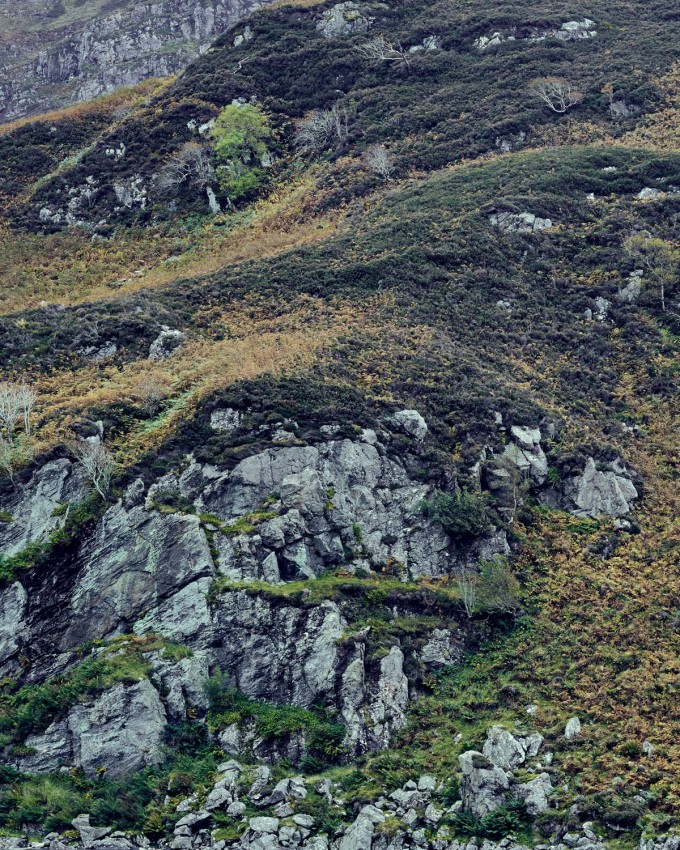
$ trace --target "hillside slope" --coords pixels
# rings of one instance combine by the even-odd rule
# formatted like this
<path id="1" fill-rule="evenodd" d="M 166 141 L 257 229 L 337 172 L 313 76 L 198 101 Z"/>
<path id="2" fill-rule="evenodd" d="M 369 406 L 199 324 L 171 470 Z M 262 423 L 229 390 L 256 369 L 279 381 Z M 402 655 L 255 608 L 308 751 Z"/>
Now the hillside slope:
<path id="1" fill-rule="evenodd" d="M 677 692 L 679 657 L 678 341 L 680 337 L 678 66 L 669 34 L 679 19 L 674 3 L 593 2 L 581 9 L 558 2 L 406 3 L 282 5 L 260 11 L 225 34 L 177 80 L 8 126 L 0 137 L 2 409 L 0 505 L 0 825 L 10 834 L 47 835 L 43 846 L 272 848 L 361 850 L 523 847 L 676 849 L 680 801 Z"/>

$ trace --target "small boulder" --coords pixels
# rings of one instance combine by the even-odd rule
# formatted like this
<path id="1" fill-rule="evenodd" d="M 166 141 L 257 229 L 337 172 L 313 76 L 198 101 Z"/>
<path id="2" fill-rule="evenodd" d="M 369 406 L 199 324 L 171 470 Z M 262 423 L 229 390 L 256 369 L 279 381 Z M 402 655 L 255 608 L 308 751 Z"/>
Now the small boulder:
<path id="1" fill-rule="evenodd" d="M 90 825 L 90 818 L 89 814 L 82 814 L 73 819 L 72 825 L 78 833 L 81 841 L 84 848 L 89 848 L 93 846 L 94 842 L 103 838 L 112 832 L 112 828 L 94 827 Z"/>
<path id="2" fill-rule="evenodd" d="M 185 334 L 178 330 L 164 327 L 158 336 L 152 343 L 149 350 L 149 359 L 156 361 L 162 361 L 173 355 L 182 345 L 185 340 Z"/>
<path id="3" fill-rule="evenodd" d="M 422 442 L 426 437 L 428 430 L 427 424 L 422 416 L 417 410 L 408 409 L 399 411 L 392 415 L 391 420 L 392 424 L 399 430 L 414 438 L 418 442 Z"/>
<path id="4" fill-rule="evenodd" d="M 575 716 L 569 719 L 565 727 L 564 736 L 567 740 L 573 740 L 579 737 L 581 732 L 581 724 L 578 717 Z"/>

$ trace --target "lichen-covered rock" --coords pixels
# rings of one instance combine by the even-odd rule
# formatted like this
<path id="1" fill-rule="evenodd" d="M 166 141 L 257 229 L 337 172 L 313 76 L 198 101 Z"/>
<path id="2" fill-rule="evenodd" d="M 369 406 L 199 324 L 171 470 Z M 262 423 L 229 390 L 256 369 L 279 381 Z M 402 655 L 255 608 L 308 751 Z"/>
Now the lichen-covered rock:
<path id="1" fill-rule="evenodd" d="M 545 773 L 541 773 L 540 775 L 527 782 L 519 784 L 515 787 L 514 791 L 518 799 L 522 800 L 525 804 L 528 812 L 534 816 L 538 815 L 548 810 L 549 806 L 549 797 L 553 789 L 551 780 L 549 774 Z"/>
<path id="2" fill-rule="evenodd" d="M 282 514 L 260 525 L 254 533 L 216 539 L 220 571 L 232 578 L 264 578 L 275 581 L 314 576 L 347 560 L 348 553 L 352 553 L 357 566 L 370 567 L 390 560 L 402 564 L 405 573 L 415 577 L 446 574 L 450 569 L 450 540 L 441 527 L 425 519 L 418 507 L 430 492 L 427 486 L 412 481 L 401 464 L 383 455 L 375 445 L 346 439 L 316 445 L 273 448 L 246 458 L 231 471 L 207 482 L 196 502 L 198 509 L 230 522 L 261 508 L 263 500 L 277 493 L 280 498 Z"/>
<path id="3" fill-rule="evenodd" d="M 509 788 L 509 782 L 504 770 L 494 765 L 481 753 L 473 751 L 467 751 L 459 756 L 459 761 L 463 776 L 461 786 L 461 797 L 464 811 L 468 812 L 478 817 L 483 817 L 504 804 L 506 793 Z"/>
<path id="4" fill-rule="evenodd" d="M 108 510 L 91 536 L 81 546 L 77 557 L 81 567 L 71 597 L 69 623 L 61 641 L 63 649 L 79 646 L 88 640 L 101 638 L 122 630 L 129 630 L 140 617 L 147 616 L 150 625 L 161 620 L 174 623 L 172 637 L 193 634 L 200 622 L 207 622 L 206 583 L 196 585 L 198 581 L 213 574 L 214 569 L 208 543 L 197 517 L 177 514 L 161 514 L 138 506 L 127 510 L 119 503 Z"/>
<path id="5" fill-rule="evenodd" d="M 0 591 L 0 675 L 5 674 L 10 670 L 8 663 L 18 652 L 21 648 L 24 636 L 24 621 L 27 605 L 27 595 L 25 590 L 19 582 L 15 582 L 8 587 Z"/>
<path id="6" fill-rule="evenodd" d="M 331 39 L 351 34 L 365 32 L 370 26 L 374 19 L 367 14 L 366 7 L 361 4 L 348 0 L 348 2 L 339 3 L 324 11 L 317 24 L 317 28 L 325 38 Z"/>
<path id="7" fill-rule="evenodd" d="M 105 769 L 107 776 L 114 778 L 126 775 L 161 760 L 163 736 L 166 725 L 166 714 L 158 691 L 145 679 L 134 685 L 128 686 L 120 683 L 99 696 L 92 706 L 78 704 L 70 710 L 66 719 L 53 724 L 43 734 L 29 736 L 24 744 L 35 752 L 18 760 L 18 766 L 24 771 L 38 773 L 54 771 L 63 765 L 81 767 L 87 776 L 95 776 L 100 769 Z"/>
<path id="8" fill-rule="evenodd" d="M 76 502 L 83 497 L 85 490 L 85 477 L 81 468 L 66 458 L 60 458 L 49 462 L 37 469 L 25 486 L 16 490 L 14 494 L 2 504 L 2 511 L 9 515 L 11 519 L 0 521 L 0 555 L 10 556 L 22 550 L 32 542 L 44 540 L 49 533 L 63 524 L 67 505 Z"/>
<path id="9" fill-rule="evenodd" d="M 548 464 L 547 459 L 540 444 L 541 440 L 541 431 L 537 428 L 514 426 L 511 429 L 512 442 L 506 446 L 502 458 L 505 463 L 517 468 L 523 477 L 530 477 L 535 483 L 540 485 L 545 481 L 548 471 Z"/>
<path id="10" fill-rule="evenodd" d="M 493 726 L 487 733 L 487 738 L 484 744 L 482 752 L 485 757 L 495 765 L 505 770 L 513 770 L 525 761 L 526 755 L 524 746 L 509 732 L 500 726 Z"/>
<path id="11" fill-rule="evenodd" d="M 149 77 L 166 77 L 180 71 L 195 57 L 204 52 L 215 37 L 262 4 L 259 0 L 162 0 L 158 2 L 122 3 L 115 7 L 94 5 L 89 9 L 80 9 L 76 19 L 63 7 L 54 7 L 44 0 L 29 2 L 21 0 L 14 12 L 16 18 L 34 21 L 30 31 L 0 44 L 0 121 L 45 111 L 70 103 L 91 99 L 121 87 L 133 85 Z M 118 148 L 114 148 L 107 156 L 117 157 Z"/>
<path id="12" fill-rule="evenodd" d="M 622 462 L 618 460 L 608 464 L 604 470 L 599 471 L 593 457 L 587 459 L 585 468 L 582 474 L 571 479 L 565 486 L 565 494 L 570 510 L 578 516 L 596 517 L 605 515 L 617 518 L 628 514 L 632 509 L 633 503 L 638 497 L 638 492 Z"/>
<path id="13" fill-rule="evenodd" d="M 550 218 L 541 218 L 532 213 L 526 212 L 518 213 L 504 212 L 500 212 L 489 217 L 491 224 L 503 231 L 510 233 L 527 234 L 550 228 L 554 225 Z"/>
<path id="14" fill-rule="evenodd" d="M 151 344 L 149 351 L 149 357 L 151 360 L 160 361 L 167 359 L 182 345 L 185 339 L 185 334 L 177 329 L 171 329 L 167 327 L 162 329 L 159 335 Z"/>

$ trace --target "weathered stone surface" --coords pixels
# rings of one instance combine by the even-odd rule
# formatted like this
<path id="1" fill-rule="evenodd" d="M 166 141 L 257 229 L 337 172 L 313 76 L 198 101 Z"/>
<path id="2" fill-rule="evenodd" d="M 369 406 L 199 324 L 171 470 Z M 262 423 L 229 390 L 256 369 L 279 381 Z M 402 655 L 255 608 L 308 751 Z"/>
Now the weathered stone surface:
<path id="1" fill-rule="evenodd" d="M 524 746 L 509 732 L 500 726 L 492 726 L 487 733 L 487 737 L 482 750 L 484 756 L 495 765 L 505 770 L 513 770 L 525 761 L 526 755 Z"/>
<path id="2" fill-rule="evenodd" d="M 523 478 L 529 477 L 537 484 L 541 484 L 545 481 L 548 471 L 548 464 L 547 459 L 540 444 L 541 438 L 540 429 L 515 426 L 511 429 L 512 442 L 507 445 L 501 458 L 501 463 L 517 468 Z"/>
<path id="3" fill-rule="evenodd" d="M 94 827 L 90 825 L 90 815 L 83 814 L 73 819 L 72 824 L 78 833 L 82 844 L 84 848 L 91 848 L 95 841 L 103 838 L 111 833 L 112 829 L 105 827 Z"/>
<path id="4" fill-rule="evenodd" d="M 553 226 L 552 220 L 547 218 L 541 218 L 529 212 L 516 213 L 504 212 L 491 215 L 490 220 L 491 224 L 506 232 L 523 234 L 536 232 Z"/>
<path id="5" fill-rule="evenodd" d="M 221 668 L 229 672 L 238 688 L 252 698 L 281 703 L 294 703 L 308 707 L 318 695 L 330 694 L 333 690 L 339 651 L 337 643 L 347 626 L 335 603 L 328 601 L 309 609 L 286 605 L 272 606 L 263 598 L 248 595 L 245 591 L 223 593 L 215 612 L 214 627 L 221 643 L 212 650 Z"/>
<path id="6" fill-rule="evenodd" d="M 5 665 L 21 649 L 24 633 L 24 620 L 27 604 L 27 594 L 20 582 L 15 582 L 0 592 L 0 674 L 6 669 Z"/>
<path id="7" fill-rule="evenodd" d="M 295 446 L 272 449 L 248 457 L 231 471 L 207 483 L 196 503 L 199 509 L 230 522 L 261 507 L 263 500 L 274 493 L 280 494 L 282 515 L 259 526 L 256 533 L 217 539 L 220 571 L 232 578 L 263 578 L 266 568 L 269 580 L 311 577 L 346 560 L 348 552 L 354 552 L 356 566 L 368 567 L 390 560 L 404 564 L 404 570 L 413 577 L 444 574 L 450 570 L 450 540 L 442 528 L 422 517 L 419 506 L 429 492 L 427 486 L 411 481 L 402 465 L 381 455 L 377 447 L 364 442 L 341 440 L 313 446 Z"/>
<path id="8" fill-rule="evenodd" d="M 434 629 L 429 640 L 423 647 L 420 654 L 420 658 L 423 664 L 430 666 L 444 666 L 459 663 L 462 659 L 464 648 L 464 640 L 461 636 L 453 635 L 450 629 Z"/>
<path id="9" fill-rule="evenodd" d="M 367 13 L 369 7 L 350 1 L 346 2 L 341 2 L 324 11 L 317 25 L 317 29 L 322 33 L 325 38 L 335 38 L 355 33 L 365 32 L 370 26 L 373 20 Z"/>
<path id="10" fill-rule="evenodd" d="M 78 705 L 71 709 L 66 719 L 54 724 L 42 735 L 28 736 L 26 746 L 34 750 L 33 754 L 20 758 L 18 762 L 22 770 L 38 773 L 53 771 L 65 764 L 81 767 L 87 776 L 95 776 L 101 767 L 106 769 L 107 776 L 114 778 L 126 775 L 161 760 L 163 734 L 166 723 L 165 711 L 158 692 L 147 679 L 131 686 L 120 683 L 104 693 L 90 706 Z"/>
<path id="11" fill-rule="evenodd" d="M 525 783 L 517 785 L 514 790 L 518 798 L 524 801 L 529 813 L 535 816 L 548 810 L 549 806 L 549 797 L 553 789 L 550 777 L 547 773 L 541 773 L 539 776 Z"/>
<path id="12" fill-rule="evenodd" d="M 177 329 L 164 328 L 157 337 L 151 344 L 149 351 L 149 359 L 156 361 L 161 361 L 167 359 L 180 348 L 185 339 L 185 334 Z M 131 206 L 131 203 L 126 202 L 121 199 L 125 206 Z"/>
<path id="13" fill-rule="evenodd" d="M 564 736 L 567 740 L 572 740 L 578 738 L 581 732 L 581 724 L 578 717 L 571 717 L 568 721 L 565 727 Z"/>
<path id="14" fill-rule="evenodd" d="M 605 515 L 616 517 L 624 516 L 632 510 L 632 504 L 638 497 L 638 492 L 621 461 L 612 461 L 604 471 L 598 470 L 593 458 L 588 458 L 584 472 L 567 482 L 565 493 L 573 513 L 579 516 L 595 517 Z"/>
<path id="15" fill-rule="evenodd" d="M 119 503 L 107 511 L 90 539 L 85 541 L 77 556 L 82 566 L 72 595 L 70 623 L 62 639 L 63 649 L 78 646 L 88 640 L 101 638 L 121 630 L 129 630 L 138 618 L 145 614 L 149 630 L 153 624 L 169 627 L 168 638 L 194 633 L 198 622 L 207 622 L 207 609 L 204 596 L 208 583 L 196 583 L 215 572 L 208 544 L 197 517 L 172 514 L 162 514 L 137 507 L 127 510 Z"/>
<path id="16" fill-rule="evenodd" d="M 505 800 L 505 795 L 509 787 L 509 783 L 505 773 L 502 769 L 492 764 L 483 754 L 473 751 L 467 751 L 459 756 L 459 761 L 463 775 L 461 786 L 461 797 L 464 810 L 478 817 L 482 817 L 502 805 Z"/>
<path id="17" fill-rule="evenodd" d="M 408 409 L 399 411 L 392 415 L 391 421 L 396 427 L 415 439 L 416 441 L 421 442 L 425 439 L 428 431 L 428 427 L 426 421 L 417 410 Z"/>
<path id="18" fill-rule="evenodd" d="M 76 502 L 85 495 L 85 477 L 80 467 L 66 458 L 60 458 L 49 462 L 38 469 L 24 487 L 15 491 L 14 496 L 0 506 L 4 512 L 12 516 L 12 521 L 0 521 L 0 555 L 10 556 L 24 549 L 29 543 L 45 539 L 49 533 L 63 524 L 64 513 L 55 514 L 55 510 L 66 504 Z"/>

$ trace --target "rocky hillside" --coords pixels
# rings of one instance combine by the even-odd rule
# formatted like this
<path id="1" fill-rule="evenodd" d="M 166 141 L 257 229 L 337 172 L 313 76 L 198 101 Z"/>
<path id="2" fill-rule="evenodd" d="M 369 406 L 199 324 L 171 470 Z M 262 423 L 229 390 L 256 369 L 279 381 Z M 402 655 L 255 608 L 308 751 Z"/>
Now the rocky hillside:
<path id="1" fill-rule="evenodd" d="M 599 2 L 576 8 L 547 0 L 404 3 L 275 4 L 230 28 L 174 82 L 146 85 L 4 127 L 0 135 L 0 347 L 0 845 L 101 848 L 372 850 L 525 850 L 679 850 L 680 802 L 677 689 L 679 662 L 678 341 L 680 337 L 680 75 L 669 31 L 678 16 L 674 3 Z"/>
<path id="2" fill-rule="evenodd" d="M 0 122 L 35 114 L 69 104 L 88 100 L 123 87 L 128 87 L 149 78 L 167 77 L 183 70 L 192 59 L 205 51 L 216 36 L 262 4 L 251 0 L 227 0 L 223 2 L 186 2 L 137 3 L 63 0 L 21 0 L 17 2 L 0 2 Z"/>

